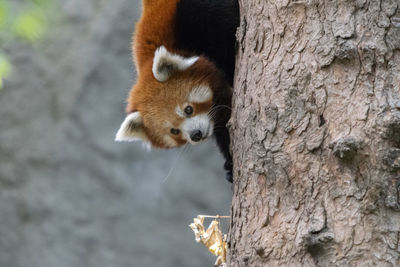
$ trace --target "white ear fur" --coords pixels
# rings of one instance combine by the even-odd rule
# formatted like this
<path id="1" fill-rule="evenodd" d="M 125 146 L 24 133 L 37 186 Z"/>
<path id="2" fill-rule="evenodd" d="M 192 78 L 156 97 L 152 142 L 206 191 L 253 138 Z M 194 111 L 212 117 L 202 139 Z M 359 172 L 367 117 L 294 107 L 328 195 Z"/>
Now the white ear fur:
<path id="1" fill-rule="evenodd" d="M 148 140 L 147 136 L 143 130 L 143 120 L 140 113 L 139 112 L 135 112 L 128 115 L 127 116 L 121 125 L 116 135 L 115 140 L 120 142 L 123 141 L 140 141 L 138 140 L 144 141 L 148 141 Z"/>
<path id="2" fill-rule="evenodd" d="M 154 76 L 158 81 L 163 82 L 167 81 L 170 76 L 176 71 L 178 70 L 182 71 L 187 69 L 195 63 L 200 57 L 189 57 L 189 58 L 170 53 L 164 46 L 160 46 L 155 52 L 153 63 L 152 71 Z"/>

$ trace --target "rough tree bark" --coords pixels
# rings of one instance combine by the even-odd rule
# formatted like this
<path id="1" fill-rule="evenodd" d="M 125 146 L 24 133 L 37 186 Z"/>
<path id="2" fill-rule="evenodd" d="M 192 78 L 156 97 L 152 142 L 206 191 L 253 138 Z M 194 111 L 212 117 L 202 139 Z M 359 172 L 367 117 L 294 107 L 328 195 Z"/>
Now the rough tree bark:
<path id="1" fill-rule="evenodd" d="M 228 266 L 400 266 L 400 205 L 399 201 L 400 179 L 400 0 L 298 0 L 240 0 L 241 12 L 241 25 L 237 34 L 239 45 L 235 83 L 232 118 L 230 124 L 234 162 L 234 189 L 228 258 Z"/>

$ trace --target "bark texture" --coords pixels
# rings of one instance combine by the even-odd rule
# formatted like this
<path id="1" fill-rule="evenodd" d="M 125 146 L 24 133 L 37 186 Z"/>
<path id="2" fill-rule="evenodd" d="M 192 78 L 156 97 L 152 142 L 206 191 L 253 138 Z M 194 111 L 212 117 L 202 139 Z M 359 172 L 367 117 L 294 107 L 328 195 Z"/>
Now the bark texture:
<path id="1" fill-rule="evenodd" d="M 237 34 L 239 44 L 232 116 L 230 124 L 234 159 L 234 189 L 229 246 L 228 266 L 400 266 L 400 205 L 399 201 L 400 173 L 400 0 L 317 1 L 313 0 L 241 0 L 241 25 Z"/>

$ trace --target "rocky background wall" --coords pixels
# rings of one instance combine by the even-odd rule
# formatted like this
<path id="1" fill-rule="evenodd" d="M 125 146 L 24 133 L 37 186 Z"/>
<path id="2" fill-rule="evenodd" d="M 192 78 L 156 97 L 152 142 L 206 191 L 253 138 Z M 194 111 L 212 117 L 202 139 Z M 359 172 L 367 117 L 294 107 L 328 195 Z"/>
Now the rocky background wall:
<path id="1" fill-rule="evenodd" d="M 0 267 L 35 267 L 50 266 L 65 267 L 184 266 L 212 266 L 214 259 L 203 246 L 195 243 L 193 234 L 187 225 L 199 214 L 229 214 L 231 187 L 224 179 L 222 161 L 213 142 L 183 150 L 145 152 L 139 144 L 118 144 L 113 141 L 115 132 L 124 118 L 124 100 L 134 79 L 134 68 L 130 54 L 131 33 L 140 12 L 140 1 L 124 0 L 67 0 L 59 4 L 57 21 L 51 26 L 42 42 L 33 46 L 22 42 L 11 42 L 0 46 L 6 53 L 14 66 L 13 74 L 5 82 L 0 94 Z"/>

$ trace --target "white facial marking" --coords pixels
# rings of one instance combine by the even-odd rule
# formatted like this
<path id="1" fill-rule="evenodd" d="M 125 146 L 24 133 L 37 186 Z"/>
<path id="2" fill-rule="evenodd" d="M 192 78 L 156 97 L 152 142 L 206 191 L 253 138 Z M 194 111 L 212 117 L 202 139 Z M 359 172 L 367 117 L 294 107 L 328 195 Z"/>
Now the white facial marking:
<path id="1" fill-rule="evenodd" d="M 186 116 L 184 112 L 179 105 L 177 107 L 176 105 L 175 111 L 178 116 L 182 118 L 185 118 Z"/>
<path id="2" fill-rule="evenodd" d="M 165 135 L 164 137 L 163 135 L 163 140 L 165 145 L 168 147 L 173 147 L 177 146 L 177 142 L 170 136 L 169 135 Z"/>
<path id="3" fill-rule="evenodd" d="M 158 81 L 163 82 L 167 81 L 170 76 L 176 71 L 178 70 L 182 71 L 187 69 L 195 63 L 200 57 L 191 57 L 187 58 L 176 54 L 170 53 L 163 45 L 155 51 L 155 55 L 153 60 L 153 64 L 152 71 L 154 76 Z"/>
<path id="4" fill-rule="evenodd" d="M 211 89 L 207 86 L 203 86 L 205 85 L 202 86 L 194 87 L 191 91 L 188 98 L 189 102 L 200 103 L 206 102 L 210 100 L 211 100 L 213 94 Z"/>
<path id="5" fill-rule="evenodd" d="M 181 125 L 181 128 L 184 139 L 185 139 L 192 144 L 196 144 L 201 142 L 196 142 L 192 141 L 190 137 L 191 133 L 198 130 L 201 131 L 202 135 L 203 135 L 202 140 L 206 139 L 212 135 L 213 133 L 214 122 L 206 115 L 208 114 L 201 114 L 190 118 L 186 118 Z"/>

